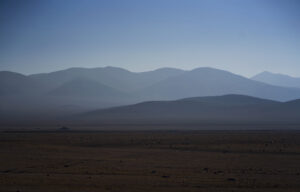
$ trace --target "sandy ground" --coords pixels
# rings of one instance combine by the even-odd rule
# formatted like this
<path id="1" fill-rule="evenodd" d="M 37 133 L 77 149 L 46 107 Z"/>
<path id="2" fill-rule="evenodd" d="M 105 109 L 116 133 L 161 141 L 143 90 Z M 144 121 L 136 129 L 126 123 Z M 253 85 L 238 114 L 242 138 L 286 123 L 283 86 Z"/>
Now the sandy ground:
<path id="1" fill-rule="evenodd" d="M 274 191 L 300 191 L 300 131 L 178 131 L 132 132 L 30 132 L 0 133 L 0 191 L 29 192 L 56 192 L 124 191 L 128 192 L 143 191 L 203 191 L 207 192 L 258 191 L 263 192 Z"/>

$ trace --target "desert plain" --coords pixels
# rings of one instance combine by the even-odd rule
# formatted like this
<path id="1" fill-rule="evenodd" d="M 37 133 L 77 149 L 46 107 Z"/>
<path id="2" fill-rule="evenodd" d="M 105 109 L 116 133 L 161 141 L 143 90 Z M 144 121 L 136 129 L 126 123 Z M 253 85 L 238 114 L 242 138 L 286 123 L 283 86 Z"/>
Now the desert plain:
<path id="1" fill-rule="evenodd" d="M 158 131 L 61 131 L 13 131 L 0 133 L 0 191 L 13 192 L 36 192 L 40 191 L 47 192 L 92 192 L 97 191 L 128 192 L 149 191 L 162 192 L 171 191 L 186 192 L 190 191 L 211 192 L 246 192 L 250 191 L 263 192 L 280 192 L 284 191 L 295 192 L 300 191 L 300 131 L 292 130 L 285 131 L 275 130 L 240 131 L 236 130 L 194 130 L 186 131 L 180 130 L 172 131 L 166 130 Z"/>

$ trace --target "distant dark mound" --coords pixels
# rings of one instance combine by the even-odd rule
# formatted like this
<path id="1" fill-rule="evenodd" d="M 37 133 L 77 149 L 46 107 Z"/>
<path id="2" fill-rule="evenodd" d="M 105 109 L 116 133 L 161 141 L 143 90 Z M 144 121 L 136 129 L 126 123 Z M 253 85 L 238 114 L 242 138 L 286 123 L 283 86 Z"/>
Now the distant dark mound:
<path id="1" fill-rule="evenodd" d="M 278 104 L 279 102 L 271 100 L 263 99 L 249 96 L 241 95 L 237 95 L 232 94 L 228 95 L 220 96 L 200 97 L 199 97 L 188 98 L 180 100 L 177 101 L 182 101 L 199 102 L 208 103 L 218 105 L 225 105 L 236 106 L 241 105 L 239 106 L 254 105 L 269 105 Z"/>
<path id="2" fill-rule="evenodd" d="M 253 122 L 251 123 L 258 122 L 298 122 L 300 119 L 300 108 L 290 108 L 287 103 L 279 102 L 240 95 L 224 95 L 226 96 L 203 97 L 197 97 L 171 101 L 155 101 L 145 102 L 133 105 L 126 106 L 94 111 L 84 114 L 80 117 L 84 120 L 92 122 L 162 122 Z"/>

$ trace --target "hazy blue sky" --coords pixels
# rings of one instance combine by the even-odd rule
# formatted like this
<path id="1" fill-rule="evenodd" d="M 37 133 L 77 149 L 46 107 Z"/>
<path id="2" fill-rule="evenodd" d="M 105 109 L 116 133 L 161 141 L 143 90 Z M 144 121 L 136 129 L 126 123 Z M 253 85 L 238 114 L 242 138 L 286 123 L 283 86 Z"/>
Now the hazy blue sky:
<path id="1" fill-rule="evenodd" d="M 108 65 L 122 67 L 134 71 L 142 71 L 165 67 L 173 67 L 187 69 L 205 66 L 223 69 L 247 76 L 266 70 L 300 76 L 300 0 L 294 0 L 135 0 L 17 0 L 0 0 L 0 70 L 10 70 L 25 73 L 47 72 L 72 67 L 99 67 Z"/>

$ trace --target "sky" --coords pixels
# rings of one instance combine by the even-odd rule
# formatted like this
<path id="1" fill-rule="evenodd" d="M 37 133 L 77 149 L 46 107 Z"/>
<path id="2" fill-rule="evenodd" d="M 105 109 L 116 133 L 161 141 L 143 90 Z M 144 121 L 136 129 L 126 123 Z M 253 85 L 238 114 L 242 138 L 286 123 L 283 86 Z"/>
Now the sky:
<path id="1" fill-rule="evenodd" d="M 110 66 L 120 67 L 133 71 L 146 71 L 164 67 L 173 67 L 187 70 L 199 67 L 211 67 L 226 70 L 249 77 L 263 71 L 268 71 L 300 77 L 300 0 L 125 0 L 4 0 L 0 0 L 0 70 L 6 70 L 29 74 L 54 71 L 74 67 L 89 67 L 87 68 Z"/>

